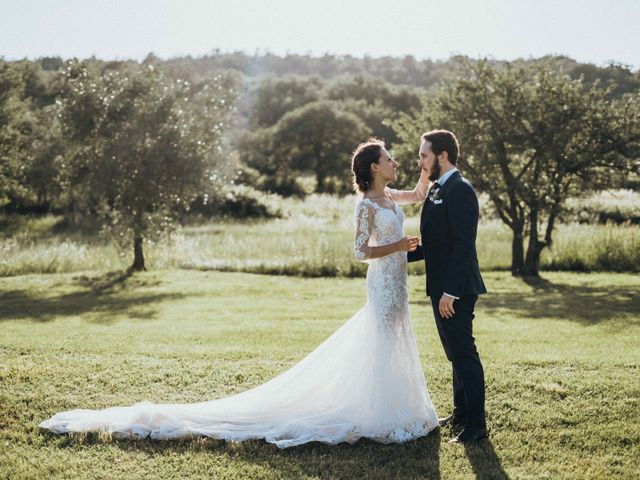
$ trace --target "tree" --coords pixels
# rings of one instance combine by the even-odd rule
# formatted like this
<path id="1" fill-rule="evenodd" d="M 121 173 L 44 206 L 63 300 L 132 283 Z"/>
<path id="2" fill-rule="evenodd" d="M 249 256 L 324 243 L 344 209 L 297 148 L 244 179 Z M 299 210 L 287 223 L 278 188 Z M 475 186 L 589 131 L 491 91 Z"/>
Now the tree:
<path id="1" fill-rule="evenodd" d="M 41 133 L 53 137 L 55 129 L 50 128 L 53 117 L 42 112 L 53 103 L 55 96 L 51 90 L 40 65 L 30 61 L 8 62 L 0 61 L 0 205 L 10 204 L 11 208 L 22 208 L 33 200 L 34 194 L 29 183 L 29 173 L 35 157 L 39 155 L 43 146 Z"/>
<path id="2" fill-rule="evenodd" d="M 29 154 L 24 165 L 24 184 L 29 193 L 29 198 L 22 198 L 22 206 L 32 210 L 45 211 L 60 210 L 64 208 L 65 197 L 63 198 L 64 187 L 66 180 L 65 158 L 68 146 L 63 136 L 56 106 L 52 105 L 40 109 L 34 112 L 36 122 L 30 136 Z"/>
<path id="3" fill-rule="evenodd" d="M 131 270 L 144 270 L 143 240 L 160 235 L 171 227 L 221 165 L 223 161 L 221 138 L 226 118 L 231 106 L 232 89 L 221 76 L 207 82 L 193 83 L 186 80 L 169 78 L 151 64 L 131 73 L 130 69 L 102 71 L 92 62 L 71 61 L 64 67 L 64 81 L 60 103 L 62 126 L 74 145 L 69 163 L 70 193 L 75 209 L 85 215 L 97 215 L 109 231 L 114 232 L 119 241 L 129 243 L 133 239 L 134 259 Z"/>
<path id="4" fill-rule="evenodd" d="M 292 76 L 281 78 L 275 78 L 269 76 L 260 82 L 259 86 L 247 96 L 242 107 L 249 117 L 249 124 L 251 128 L 264 128 L 272 126 L 287 113 L 308 103 L 319 100 L 323 82 L 317 77 L 306 77 Z"/>
<path id="5" fill-rule="evenodd" d="M 544 248 L 551 247 L 554 227 L 568 196 L 586 189 L 601 189 L 607 186 L 613 171 L 637 170 L 640 156 L 640 97 L 638 93 L 619 100 L 607 100 L 609 91 L 595 88 L 586 91 L 581 81 L 533 67 L 514 68 L 509 65 L 499 72 L 483 61 L 472 65 L 467 62 L 463 75 L 456 78 L 431 99 L 425 99 L 422 111 L 414 117 L 404 116 L 397 126 L 404 143 L 401 154 L 405 161 L 413 161 L 420 134 L 432 128 L 443 128 L 453 131 L 461 142 L 460 166 L 477 188 L 488 194 L 500 218 L 513 232 L 511 270 L 513 275 L 538 276 L 540 256 Z M 525 254 L 525 235 L 528 240 Z"/>
<path id="6" fill-rule="evenodd" d="M 345 192 L 349 190 L 350 169 L 349 156 L 356 146 L 367 138 L 368 130 L 361 120 L 353 114 L 341 111 L 335 103 L 328 101 L 320 101 L 308 104 L 284 115 L 272 128 L 256 132 L 248 142 L 248 146 L 253 144 L 252 155 L 242 158 L 252 167 L 266 174 L 283 176 L 287 178 L 294 174 L 311 174 L 316 177 L 316 192 Z"/>
<path id="7" fill-rule="evenodd" d="M 19 72 L 8 62 L 0 61 L 0 206 L 9 202 L 20 188 L 23 175 L 21 168 L 25 148 L 28 144 L 28 132 L 30 123 L 28 119 L 29 111 L 27 103 L 23 101 L 24 93 L 24 82 Z"/>
<path id="8" fill-rule="evenodd" d="M 409 113 L 420 105 L 420 98 L 414 89 L 404 86 L 398 86 L 387 83 L 384 79 L 359 75 L 341 77 L 327 86 L 325 96 L 336 103 L 342 110 L 350 112 L 359 117 L 368 127 L 370 134 L 384 139 L 390 148 L 398 139 L 395 131 L 391 125 L 391 121 L 401 113 Z"/>
<path id="9" fill-rule="evenodd" d="M 637 92 L 640 88 L 640 76 L 632 72 L 630 67 L 625 65 L 611 62 L 607 67 L 598 67 L 592 64 L 585 64 L 581 63 L 576 65 L 568 72 L 572 78 L 581 78 L 586 86 L 592 86 L 609 87 L 609 98 L 619 98 L 626 94 Z"/>

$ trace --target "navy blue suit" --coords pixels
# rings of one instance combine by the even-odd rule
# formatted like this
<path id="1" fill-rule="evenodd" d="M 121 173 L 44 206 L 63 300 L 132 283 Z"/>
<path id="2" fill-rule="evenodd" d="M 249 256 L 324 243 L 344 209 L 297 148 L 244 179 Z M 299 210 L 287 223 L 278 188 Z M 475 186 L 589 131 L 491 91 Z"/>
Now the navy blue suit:
<path id="1" fill-rule="evenodd" d="M 452 363 L 454 414 L 464 420 L 467 427 L 485 427 L 484 399 L 485 395 L 484 372 L 472 332 L 472 321 L 474 317 L 474 307 L 479 295 L 487 292 L 480 273 L 475 245 L 479 214 L 477 195 L 469 182 L 457 170 L 446 181 L 437 194 L 436 198 L 427 198 L 422 209 L 420 230 L 422 243 L 416 251 L 408 253 L 408 262 L 424 260 L 426 272 L 426 293 L 430 298 L 440 338 L 448 360 Z M 444 292 L 458 298 L 454 303 L 455 315 L 448 319 L 441 317 L 438 306 Z"/>

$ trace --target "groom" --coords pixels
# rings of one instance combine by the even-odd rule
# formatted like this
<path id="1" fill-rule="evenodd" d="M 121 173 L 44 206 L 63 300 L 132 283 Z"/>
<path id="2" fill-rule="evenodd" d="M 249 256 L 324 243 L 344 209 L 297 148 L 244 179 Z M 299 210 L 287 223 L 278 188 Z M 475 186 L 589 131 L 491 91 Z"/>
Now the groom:
<path id="1" fill-rule="evenodd" d="M 474 442 L 487 436 L 484 406 L 485 393 L 484 374 L 472 333 L 472 321 L 474 317 L 474 307 L 478 296 L 487 292 L 480 274 L 475 244 L 479 212 L 477 197 L 473 188 L 456 167 L 459 151 L 459 144 L 453 133 L 445 130 L 433 130 L 423 135 L 420 147 L 418 164 L 428 175 L 430 180 L 435 182 L 430 189 L 422 210 L 420 228 L 422 243 L 414 252 L 408 252 L 408 262 L 424 260 L 426 271 L 426 294 L 430 297 L 439 335 L 447 357 L 452 364 L 453 378 L 453 412 L 447 417 L 440 419 L 440 426 L 450 425 L 455 433 L 452 442 Z"/>

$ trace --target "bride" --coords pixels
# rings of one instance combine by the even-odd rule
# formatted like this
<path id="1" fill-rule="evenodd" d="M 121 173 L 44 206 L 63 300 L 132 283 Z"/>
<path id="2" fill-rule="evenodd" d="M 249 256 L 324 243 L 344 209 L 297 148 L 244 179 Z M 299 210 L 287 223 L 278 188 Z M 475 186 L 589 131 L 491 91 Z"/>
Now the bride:
<path id="1" fill-rule="evenodd" d="M 129 406 L 108 408 L 101 410 L 78 409 L 59 413 L 41 423 L 40 427 L 55 433 L 104 431 L 123 437 L 169 439 L 202 435 L 232 441 L 263 439 L 283 448 L 314 441 L 330 444 L 353 442 L 362 437 L 386 443 L 402 442 L 424 436 L 438 425 L 438 419 L 427 389 L 408 310 L 406 252 L 417 249 L 418 237 L 403 237 L 403 212 L 396 204 L 422 201 L 426 197 L 428 180 L 424 170 L 414 190 L 400 191 L 388 188 L 386 184 L 396 179 L 397 163 L 391 158 L 382 141 L 372 139 L 358 146 L 353 155 L 352 166 L 355 188 L 363 193 L 356 206 L 355 258 L 368 263 L 366 304 L 332 335 L 297 364 L 269 381 L 245 392 L 221 399 L 192 404 L 157 404 L 145 401 Z"/>

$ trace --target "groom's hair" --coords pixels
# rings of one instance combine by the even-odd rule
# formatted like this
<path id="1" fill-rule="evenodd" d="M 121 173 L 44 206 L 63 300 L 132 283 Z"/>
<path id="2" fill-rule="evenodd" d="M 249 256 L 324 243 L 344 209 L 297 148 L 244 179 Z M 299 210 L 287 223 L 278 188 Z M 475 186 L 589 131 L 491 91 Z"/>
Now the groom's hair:
<path id="1" fill-rule="evenodd" d="M 352 158 L 353 188 L 357 192 L 365 192 L 370 187 L 372 182 L 371 166 L 372 162 L 377 164 L 380 158 L 382 150 L 385 146 L 384 141 L 376 138 L 370 138 L 367 142 L 359 144 L 353 153 Z"/>
<path id="2" fill-rule="evenodd" d="M 458 141 L 454 134 L 452 132 L 445 130 L 432 130 L 422 135 L 422 140 L 430 142 L 432 151 L 435 155 L 439 155 L 445 150 L 448 154 L 448 159 L 452 165 L 456 164 L 460 149 Z"/>

